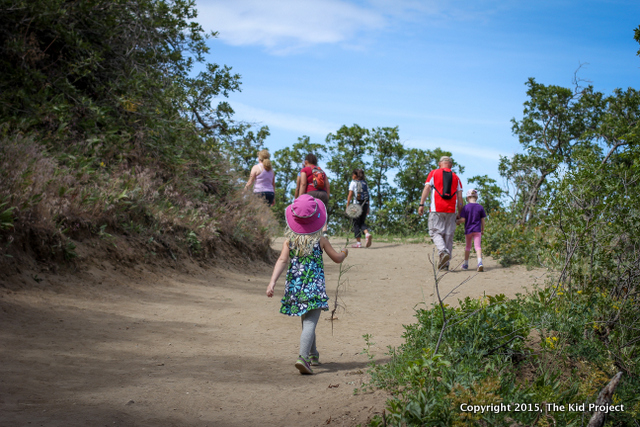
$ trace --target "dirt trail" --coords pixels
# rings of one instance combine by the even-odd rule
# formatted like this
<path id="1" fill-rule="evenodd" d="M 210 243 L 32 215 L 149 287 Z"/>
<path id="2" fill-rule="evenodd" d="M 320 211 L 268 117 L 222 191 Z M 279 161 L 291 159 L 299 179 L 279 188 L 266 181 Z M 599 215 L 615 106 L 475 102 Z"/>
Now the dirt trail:
<path id="1" fill-rule="evenodd" d="M 375 243 L 370 249 L 352 249 L 346 263 L 351 264 L 348 287 L 341 299 L 347 309 L 339 312 L 332 337 L 329 315 L 323 312 L 317 333 L 322 363 L 314 376 L 301 376 L 293 366 L 298 353 L 300 320 L 278 314 L 279 298 L 267 299 L 265 292 L 272 266 L 262 265 L 237 269 L 189 267 L 190 273 L 136 267 L 124 273 L 107 261 L 94 261 L 91 267 L 69 277 L 27 270 L 10 283 L 0 283 L 0 426 L 244 426 L 355 425 L 382 411 L 386 397 L 381 391 L 354 395 L 354 388 L 366 380 L 367 357 L 361 353 L 365 345 L 362 334 L 372 334 L 377 361 L 385 361 L 386 347 L 402 344 L 403 324 L 412 323 L 415 305 L 434 301 L 432 272 L 426 256 L 432 252 L 432 244 Z M 528 271 L 522 267 L 502 268 L 490 259 L 485 259 L 485 271 L 461 287 L 451 303 L 462 297 L 502 293 L 512 296 L 541 275 L 541 271 Z M 447 291 L 475 272 L 456 270 L 443 278 L 443 290 Z M 333 300 L 339 267 L 325 256 L 329 295 Z M 275 295 L 282 296 L 284 280 L 281 276 Z M 454 262 L 462 259 L 459 245 L 455 250 Z M 333 240 L 335 247 L 345 241 Z M 273 247 L 281 247 L 281 239 Z"/>

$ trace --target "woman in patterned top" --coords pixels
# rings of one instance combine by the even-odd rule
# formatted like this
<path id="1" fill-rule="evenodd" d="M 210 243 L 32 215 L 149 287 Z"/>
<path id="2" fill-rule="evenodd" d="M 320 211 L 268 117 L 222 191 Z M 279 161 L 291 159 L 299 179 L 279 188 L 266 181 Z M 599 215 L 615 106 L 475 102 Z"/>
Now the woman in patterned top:
<path id="1" fill-rule="evenodd" d="M 300 338 L 300 354 L 294 366 L 303 374 L 313 374 L 312 365 L 319 365 L 319 354 L 316 348 L 315 330 L 322 310 L 327 311 L 329 307 L 325 286 L 324 268 L 322 254 L 324 250 L 335 263 L 342 263 L 349 253 L 346 248 L 337 253 L 327 239 L 322 236 L 322 230 L 327 220 L 326 208 L 323 202 L 304 193 L 285 209 L 287 228 L 281 254 L 276 264 L 266 293 L 269 298 L 273 296 L 276 283 L 283 271 L 287 268 L 284 296 L 281 301 L 280 313 L 292 316 L 300 316 L 302 321 L 302 332 Z"/>

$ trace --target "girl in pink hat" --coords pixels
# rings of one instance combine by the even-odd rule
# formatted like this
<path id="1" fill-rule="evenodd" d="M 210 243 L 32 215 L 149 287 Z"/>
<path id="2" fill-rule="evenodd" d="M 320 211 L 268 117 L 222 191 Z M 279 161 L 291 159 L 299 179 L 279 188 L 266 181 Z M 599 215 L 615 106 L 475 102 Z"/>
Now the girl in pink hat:
<path id="1" fill-rule="evenodd" d="M 336 263 L 342 263 L 349 253 L 346 248 L 337 253 L 326 238 L 322 236 L 322 231 L 327 219 L 326 207 L 322 201 L 304 193 L 285 209 L 287 228 L 281 254 L 277 261 L 266 293 L 269 298 L 273 296 L 276 283 L 283 271 L 287 268 L 284 296 L 281 301 L 280 313 L 291 316 L 301 316 L 302 332 L 300 338 L 300 354 L 294 366 L 303 374 L 314 374 L 311 366 L 319 365 L 319 354 L 316 347 L 315 331 L 321 312 L 329 309 L 325 285 L 323 258 L 323 250 Z"/>

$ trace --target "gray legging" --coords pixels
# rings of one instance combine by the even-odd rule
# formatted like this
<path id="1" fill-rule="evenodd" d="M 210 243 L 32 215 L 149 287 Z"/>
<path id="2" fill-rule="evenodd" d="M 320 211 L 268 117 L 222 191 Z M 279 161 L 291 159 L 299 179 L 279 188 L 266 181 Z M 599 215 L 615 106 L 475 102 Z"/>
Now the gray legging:
<path id="1" fill-rule="evenodd" d="M 315 330 L 320 317 L 321 309 L 315 309 L 309 311 L 301 316 L 302 326 L 302 332 L 300 338 L 300 356 L 307 358 L 310 355 L 318 355 L 316 347 L 316 339 Z"/>

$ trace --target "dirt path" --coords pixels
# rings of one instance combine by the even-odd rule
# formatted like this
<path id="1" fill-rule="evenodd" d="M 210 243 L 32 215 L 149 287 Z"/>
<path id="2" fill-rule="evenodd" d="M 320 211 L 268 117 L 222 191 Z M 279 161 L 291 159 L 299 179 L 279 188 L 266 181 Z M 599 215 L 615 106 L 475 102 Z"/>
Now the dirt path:
<path id="1" fill-rule="evenodd" d="M 96 262 L 87 270 L 68 277 L 24 270 L 19 280 L 0 284 L 0 426 L 244 426 L 355 425 L 382 411 L 386 397 L 382 392 L 353 395 L 354 389 L 366 379 L 367 357 L 361 353 L 365 345 L 362 334 L 372 334 L 376 359 L 384 362 L 386 347 L 401 344 L 402 325 L 413 322 L 413 310 L 416 304 L 433 302 L 433 280 L 427 256 L 433 250 L 430 244 L 375 243 L 370 249 L 352 250 L 346 262 L 354 266 L 348 274 L 349 285 L 341 300 L 347 309 L 339 312 L 332 337 L 328 313 L 323 313 L 317 332 L 322 363 L 314 376 L 301 376 L 293 365 L 298 354 L 300 320 L 278 314 L 279 299 L 264 296 L 272 267 L 263 265 L 240 272 L 236 269 L 204 269 L 192 265 L 188 274 L 172 270 L 152 271 L 140 266 L 124 274 L 108 262 Z M 503 293 L 510 296 L 533 282 L 541 271 L 527 271 L 524 267 L 502 268 L 489 258 L 485 260 L 485 271 L 460 288 L 456 297 Z M 328 292 L 333 300 L 339 267 L 325 256 Z M 453 271 L 442 280 L 445 291 L 474 273 Z M 284 281 L 282 277 L 275 292 L 281 296 Z M 456 248 L 454 261 L 461 260 L 461 248 Z"/>

